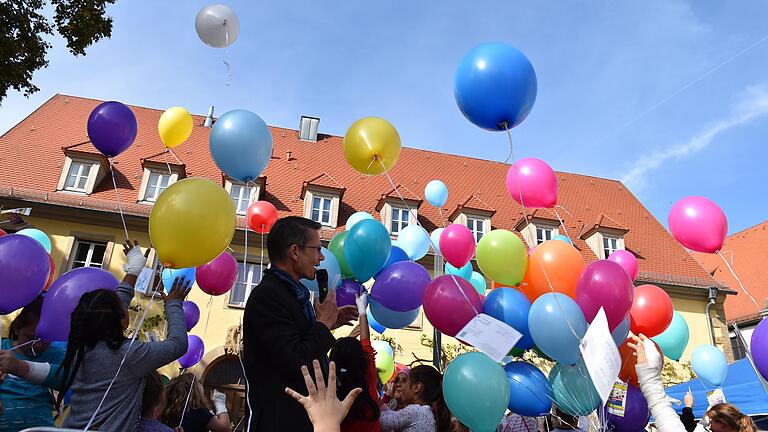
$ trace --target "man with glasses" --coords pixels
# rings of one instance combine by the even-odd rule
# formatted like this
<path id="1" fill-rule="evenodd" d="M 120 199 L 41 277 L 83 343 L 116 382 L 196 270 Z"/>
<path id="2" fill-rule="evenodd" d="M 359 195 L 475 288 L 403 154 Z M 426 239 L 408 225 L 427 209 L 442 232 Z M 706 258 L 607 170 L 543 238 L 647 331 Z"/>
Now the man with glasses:
<path id="1" fill-rule="evenodd" d="M 330 331 L 347 324 L 358 315 L 356 305 L 337 308 L 335 292 L 330 290 L 324 302 L 312 305 L 309 291 L 300 281 L 315 278 L 316 268 L 324 258 L 321 251 L 320 224 L 306 218 L 291 216 L 277 220 L 267 236 L 267 250 L 271 267 L 264 271 L 261 281 L 252 291 L 246 303 L 243 325 L 243 361 L 247 380 L 248 404 L 250 413 L 248 431 L 312 431 L 312 425 L 303 407 L 284 392 L 287 386 L 306 395 L 306 388 L 300 368 L 304 364 L 310 369 L 314 359 L 318 359 L 326 372 L 328 363 L 327 354 L 336 340 Z"/>

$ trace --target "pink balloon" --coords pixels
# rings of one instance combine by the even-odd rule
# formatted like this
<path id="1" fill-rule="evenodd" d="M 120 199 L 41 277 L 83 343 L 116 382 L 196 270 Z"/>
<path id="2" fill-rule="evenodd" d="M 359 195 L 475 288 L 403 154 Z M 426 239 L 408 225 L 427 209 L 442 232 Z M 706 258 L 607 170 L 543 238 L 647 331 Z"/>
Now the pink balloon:
<path id="1" fill-rule="evenodd" d="M 717 204 L 703 197 L 692 196 L 684 198 L 675 203 L 670 211 L 668 218 L 668 225 L 674 237 L 685 247 L 691 250 L 707 253 L 715 253 L 721 249 L 727 235 L 728 227 L 726 216 Z"/>
<path id="2" fill-rule="evenodd" d="M 460 224 L 450 224 L 445 228 L 440 237 L 439 245 L 440 251 L 447 262 L 457 268 L 461 268 L 471 260 L 475 253 L 476 245 L 474 236 L 467 226 Z"/>
<path id="3" fill-rule="evenodd" d="M 636 280 L 639 272 L 639 266 L 638 262 L 636 258 L 631 252 L 624 250 L 616 250 L 608 256 L 608 260 L 615 262 L 621 266 L 627 273 L 632 281 Z"/>
<path id="4" fill-rule="evenodd" d="M 208 263 L 196 268 L 196 273 L 195 273 L 197 285 L 206 293 L 215 296 L 221 295 L 229 291 L 234 285 L 237 279 L 238 267 L 237 262 L 233 256 L 226 251 L 221 253 L 218 257 Z"/>
<path id="5" fill-rule="evenodd" d="M 612 261 L 604 260 L 598 260 L 588 265 L 577 282 L 576 291 L 576 300 L 588 322 L 593 320 L 601 307 L 605 310 L 611 332 L 624 320 L 631 308 L 634 296 L 634 288 L 632 282 L 627 273 L 620 265 Z"/>
<path id="6" fill-rule="evenodd" d="M 482 301 L 480 295 L 470 282 L 460 277 L 451 275 L 444 275 L 436 278 L 426 287 L 423 306 L 425 315 L 432 325 L 441 332 L 450 336 L 454 336 L 472 319 L 478 314 L 482 312 Z"/>
<path id="7" fill-rule="evenodd" d="M 535 158 L 525 158 L 510 166 L 507 175 L 506 181 L 507 191 L 514 200 L 525 207 L 530 208 L 552 208 L 557 204 L 558 182 L 553 170 L 545 161 Z"/>

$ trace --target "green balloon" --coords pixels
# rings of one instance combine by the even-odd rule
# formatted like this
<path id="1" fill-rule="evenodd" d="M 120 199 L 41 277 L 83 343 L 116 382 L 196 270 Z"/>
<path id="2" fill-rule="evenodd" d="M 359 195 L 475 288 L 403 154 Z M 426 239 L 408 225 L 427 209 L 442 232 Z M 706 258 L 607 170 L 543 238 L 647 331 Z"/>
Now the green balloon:
<path id="1" fill-rule="evenodd" d="M 344 255 L 344 244 L 348 234 L 348 230 L 340 233 L 333 237 L 329 244 L 328 248 L 338 260 L 342 274 L 343 278 L 349 278 L 354 276 L 354 274 L 349 267 L 349 266 Z"/>
<path id="2" fill-rule="evenodd" d="M 465 425 L 475 432 L 494 432 L 506 410 L 510 395 L 510 386 L 503 368 L 487 356 L 479 352 L 469 352 L 460 355 L 450 363 L 445 372 L 443 383 L 443 392 L 446 403 L 451 412 Z"/>
<path id="3" fill-rule="evenodd" d="M 673 318 L 668 328 L 660 334 L 652 338 L 660 347 L 665 356 L 673 360 L 678 361 L 682 356 L 687 346 L 689 339 L 689 330 L 686 320 L 676 311 L 674 311 Z"/>
<path id="4" fill-rule="evenodd" d="M 564 365 L 558 362 L 551 371 L 549 376 L 549 380 L 555 401 L 560 409 L 565 413 L 576 416 L 583 416 L 587 415 L 599 407 L 602 401 L 593 384 L 583 360 L 579 358 L 579 362 L 575 366 Z"/>
<path id="5" fill-rule="evenodd" d="M 514 286 L 521 282 L 526 271 L 528 259 L 527 251 L 521 239 L 513 232 L 501 229 L 497 229 L 485 234 L 477 245 L 476 258 L 482 274 L 496 282 L 506 286 Z"/>

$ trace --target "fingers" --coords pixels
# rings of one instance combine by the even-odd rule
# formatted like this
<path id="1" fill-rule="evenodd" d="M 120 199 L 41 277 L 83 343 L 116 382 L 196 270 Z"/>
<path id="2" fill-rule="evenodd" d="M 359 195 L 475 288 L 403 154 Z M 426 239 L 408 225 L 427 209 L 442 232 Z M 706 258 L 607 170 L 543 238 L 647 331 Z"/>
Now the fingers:
<path id="1" fill-rule="evenodd" d="M 293 390 L 289 388 L 285 388 L 285 392 L 291 397 L 298 402 L 303 406 L 306 407 L 307 401 L 308 401 L 307 397 L 304 396 Z"/>
<path id="2" fill-rule="evenodd" d="M 329 385 L 328 388 L 328 394 L 330 395 L 327 397 L 335 401 L 336 397 L 336 367 L 335 362 L 331 361 L 329 365 L 328 381 Z"/>
<path id="3" fill-rule="evenodd" d="M 313 360 L 313 366 L 316 384 L 318 393 L 321 395 L 325 393 L 326 389 L 325 381 L 322 372 L 319 361 L 317 360 Z M 334 373 L 335 376 L 335 370 Z"/>
<path id="4" fill-rule="evenodd" d="M 643 334 L 640 334 L 639 337 L 643 342 L 650 340 L 648 337 Z"/>
<path id="5" fill-rule="evenodd" d="M 138 247 L 139 246 L 139 242 L 138 241 L 134 239 L 134 247 Z"/>
<path id="6" fill-rule="evenodd" d="M 342 402 L 342 406 L 344 407 L 346 413 L 347 412 L 348 412 L 357 397 L 362 393 L 362 389 L 360 388 L 355 388 L 348 394 Z"/>
<path id="7" fill-rule="evenodd" d="M 312 379 L 309 374 L 308 368 L 302 365 L 301 370 L 306 386 L 308 390 L 309 397 L 313 397 L 317 394 L 317 390 Z"/>
<path id="8" fill-rule="evenodd" d="M 328 294 L 327 295 L 323 304 L 327 303 L 331 300 L 332 300 L 331 303 L 334 304 L 335 304 L 336 295 L 335 290 L 329 290 Z"/>
<path id="9" fill-rule="evenodd" d="M 147 248 L 144 254 L 144 257 L 147 258 L 148 258 L 149 254 L 150 254 L 151 248 Z"/>

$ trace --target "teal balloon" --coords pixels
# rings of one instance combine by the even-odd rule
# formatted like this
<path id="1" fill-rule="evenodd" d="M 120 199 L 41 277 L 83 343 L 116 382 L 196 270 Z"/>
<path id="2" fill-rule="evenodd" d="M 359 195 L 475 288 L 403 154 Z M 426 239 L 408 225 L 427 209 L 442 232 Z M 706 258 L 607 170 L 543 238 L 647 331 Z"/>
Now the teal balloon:
<path id="1" fill-rule="evenodd" d="M 391 239 L 387 230 L 380 222 L 370 219 L 365 219 L 355 224 L 349 231 L 344 244 L 344 256 L 356 279 L 361 282 L 367 282 L 384 266 L 388 259 L 392 245 Z"/>
<path id="2" fill-rule="evenodd" d="M 373 216 L 366 212 L 360 211 L 353 214 L 348 218 L 345 227 L 345 231 L 349 231 L 354 225 L 363 220 L 376 220 Z"/>
<path id="3" fill-rule="evenodd" d="M 440 255 L 440 251 L 439 246 L 440 238 L 444 229 L 445 228 L 436 228 L 430 235 L 430 239 L 431 245 L 433 249 L 436 254 Z"/>
<path id="4" fill-rule="evenodd" d="M 555 236 L 550 240 L 558 240 L 563 241 L 567 243 L 572 245 L 573 244 L 571 240 L 566 236 L 562 234 L 559 234 Z"/>
<path id="5" fill-rule="evenodd" d="M 443 392 L 446 403 L 451 412 L 465 425 L 474 432 L 491 432 L 495 430 L 506 410 L 509 402 L 510 392 L 510 386 L 504 369 L 497 363 L 484 354 L 477 352 L 468 352 L 460 355 L 450 363 L 445 372 L 443 383 Z"/>
<path id="6" fill-rule="evenodd" d="M 558 362 L 550 372 L 549 381 L 555 402 L 561 410 L 568 414 L 576 416 L 583 416 L 587 415 L 599 407 L 602 401 L 592 382 L 587 369 L 582 359 L 579 359 L 576 365 L 571 366 Z"/>
<path id="7" fill-rule="evenodd" d="M 452 274 L 463 278 L 469 281 L 471 280 L 473 269 L 471 262 L 469 262 L 462 267 L 461 268 L 457 268 L 450 264 L 446 262 L 444 270 L 445 274 Z"/>
<path id="8" fill-rule="evenodd" d="M 668 328 L 662 333 L 652 338 L 660 347 L 665 355 L 672 360 L 678 361 L 682 356 L 686 348 L 689 341 L 689 328 L 686 321 L 679 312 L 674 311 L 673 318 Z"/>
<path id="9" fill-rule="evenodd" d="M 485 295 L 487 287 L 486 281 L 483 275 L 477 272 L 473 271 L 470 279 L 469 280 L 472 285 L 473 285 L 480 295 Z"/>
<path id="10" fill-rule="evenodd" d="M 193 268 L 171 269 L 164 269 L 162 272 L 162 280 L 166 294 L 170 292 L 173 283 L 176 278 L 183 276 L 186 280 L 190 280 L 190 286 L 195 283 L 196 277 L 196 268 L 192 267 Z"/>
<path id="11" fill-rule="evenodd" d="M 50 254 L 52 250 L 52 245 L 50 240 L 48 236 L 42 231 L 38 229 L 31 228 L 27 228 L 16 232 L 16 234 L 23 235 L 34 239 L 43 246 L 47 253 Z"/>
<path id="12" fill-rule="evenodd" d="M 691 358 L 691 365 L 693 370 L 700 379 L 712 386 L 720 386 L 724 381 L 727 374 L 727 360 L 724 354 L 719 349 L 712 345 L 699 345 L 693 352 Z"/>

